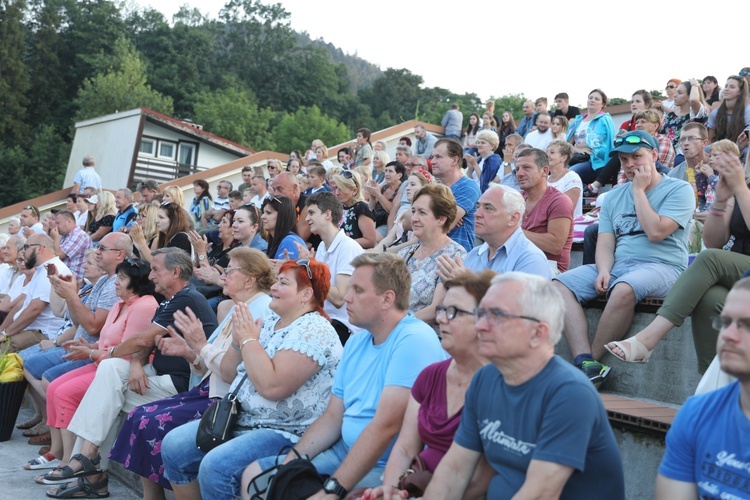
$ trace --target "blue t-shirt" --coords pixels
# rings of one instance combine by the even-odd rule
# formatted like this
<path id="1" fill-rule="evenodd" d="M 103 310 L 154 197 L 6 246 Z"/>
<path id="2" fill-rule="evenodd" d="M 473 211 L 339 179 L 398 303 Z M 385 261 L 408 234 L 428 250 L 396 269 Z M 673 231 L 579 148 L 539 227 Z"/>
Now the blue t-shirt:
<path id="1" fill-rule="evenodd" d="M 132 204 L 123 211 L 117 213 L 115 217 L 112 231 L 117 232 L 123 227 L 131 227 L 134 221 L 137 214 Z"/>
<path id="2" fill-rule="evenodd" d="M 294 242 L 296 242 L 306 248 L 306 242 L 298 235 L 296 233 L 290 232 L 281 242 L 278 247 L 275 256 L 272 258 L 281 260 L 287 258 L 287 254 L 286 256 L 283 250 L 287 250 L 289 259 L 294 260 L 299 259 L 298 249 Z"/>
<path id="3" fill-rule="evenodd" d="M 718 390 L 689 398 L 679 411 L 666 437 L 667 449 L 659 469 L 659 474 L 670 479 L 696 484 L 700 498 L 750 498 L 750 420 L 743 414 L 740 404 L 740 382 L 735 382 Z"/>
<path id="4" fill-rule="evenodd" d="M 411 388 L 419 373 L 430 364 L 447 359 L 447 353 L 443 350 L 433 329 L 427 324 L 408 313 L 391 332 L 386 341 L 379 345 L 374 345 L 372 336 L 367 330 L 354 334 L 347 341 L 334 381 L 332 391 L 334 395 L 342 399 L 345 409 L 342 427 L 342 437 L 348 452 L 366 426 L 370 424 L 375 414 L 382 391 L 387 386 L 397 386 Z M 378 462 L 378 466 L 385 466 L 393 444 L 392 442 Z"/>
<path id="5" fill-rule="evenodd" d="M 474 217 L 477 202 L 481 194 L 480 190 L 476 183 L 467 177 L 463 176 L 454 184 L 450 188 L 456 200 L 457 206 L 461 208 L 465 211 L 462 224 L 456 227 L 448 233 L 448 237 L 465 248 L 467 252 L 471 251 L 474 245 Z"/>
<path id="6" fill-rule="evenodd" d="M 498 369 L 492 364 L 486 365 L 476 373 L 467 392 L 460 426 L 453 440 L 458 444 L 473 451 L 482 452 L 496 473 L 490 483 L 486 497 L 494 500 L 510 498 L 523 486 L 531 459 L 561 464 L 575 469 L 564 487 L 560 499 L 603 498 L 609 500 L 624 499 L 624 478 L 621 457 L 604 408 L 598 393 L 582 372 L 555 355 L 538 375 L 518 386 L 507 385 Z"/>
<path id="7" fill-rule="evenodd" d="M 651 242 L 637 219 L 632 191 L 632 183 L 627 183 L 617 187 L 607 194 L 603 202 L 599 220 L 599 233 L 614 233 L 616 239 L 615 260 L 633 258 L 662 263 L 674 266 L 683 271 L 687 266 L 689 233 L 685 229 L 692 217 L 696 207 L 694 191 L 689 183 L 681 180 L 663 176 L 661 181 L 652 189 L 646 192 L 646 196 L 652 209 L 661 216 L 665 216 L 677 222 L 679 228 L 660 242 Z"/>

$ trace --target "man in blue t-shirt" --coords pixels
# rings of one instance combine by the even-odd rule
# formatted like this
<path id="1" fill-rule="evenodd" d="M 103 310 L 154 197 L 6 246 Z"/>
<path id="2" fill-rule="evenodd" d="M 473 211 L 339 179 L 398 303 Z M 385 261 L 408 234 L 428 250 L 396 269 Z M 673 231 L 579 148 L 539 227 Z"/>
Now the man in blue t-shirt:
<path id="1" fill-rule="evenodd" d="M 376 486 L 382 483 L 381 478 L 395 438 L 400 430 L 412 386 L 418 374 L 428 365 L 446 359 L 446 354 L 432 328 L 408 312 L 411 277 L 404 261 L 397 255 L 364 253 L 354 258 L 350 286 L 344 298 L 350 323 L 364 330 L 351 336 L 347 342 L 335 377 L 329 404 L 324 414 L 313 423 L 294 447 L 298 452 L 310 456 L 319 473 L 330 476 L 322 490 L 310 498 L 321 499 L 332 493 L 343 499 L 354 487 Z M 276 456 L 255 461 L 243 474 L 243 485 L 257 475 L 275 464 Z M 295 454 L 289 454 L 283 462 L 296 458 Z"/>
<path id="2" fill-rule="evenodd" d="M 645 361 L 646 353 L 629 351 L 633 348 L 628 342 L 618 342 L 629 329 L 636 304 L 647 297 L 664 297 L 687 265 L 689 233 L 686 229 L 695 211 L 695 195 L 690 183 L 664 176 L 656 170 L 659 147 L 652 135 L 642 131 L 633 131 L 616 140 L 615 148 L 609 155 L 618 155 L 629 182 L 615 188 L 605 197 L 599 219 L 599 232 L 596 251 L 595 263 L 581 266 L 559 275 L 553 282 L 566 303 L 565 335 L 576 364 L 589 378 L 595 386 L 600 387 L 611 369 L 598 361 L 605 353 L 605 348 L 625 361 Z M 593 342 L 589 342 L 588 324 L 581 306 L 600 295 L 607 296 L 607 303 L 599 322 Z"/>
<path id="3" fill-rule="evenodd" d="M 460 142 L 454 139 L 443 139 L 437 141 L 433 149 L 432 169 L 435 176 L 443 184 L 450 188 L 456 200 L 457 208 L 457 216 L 452 224 L 448 235 L 451 239 L 465 248 L 467 252 L 471 251 L 474 245 L 474 215 L 476 211 L 476 205 L 481 193 L 476 183 L 464 175 L 462 171 L 463 155 L 463 148 Z"/>
<path id="4" fill-rule="evenodd" d="M 486 497 L 490 499 L 523 498 L 555 498 L 572 499 L 589 498 L 624 499 L 624 479 L 620 454 L 603 405 L 596 391 L 583 374 L 554 354 L 554 346 L 561 336 L 563 321 L 563 301 L 549 281 L 541 277 L 522 273 L 513 272 L 496 276 L 475 312 L 477 319 L 476 328 L 480 342 L 479 353 L 491 362 L 476 373 L 467 391 L 460 424 L 453 443 L 435 472 L 424 498 L 461 498 L 473 476 L 476 466 L 483 454 L 495 473 L 490 482 Z"/>
<path id="5" fill-rule="evenodd" d="M 721 369 L 738 380 L 718 390 L 690 398 L 679 411 L 666 438 L 667 449 L 657 475 L 655 498 L 659 500 L 708 498 L 715 499 L 750 498 L 750 278 L 744 278 L 735 284 L 727 296 L 721 316 L 715 321 L 720 332 L 717 343 L 717 353 Z"/>

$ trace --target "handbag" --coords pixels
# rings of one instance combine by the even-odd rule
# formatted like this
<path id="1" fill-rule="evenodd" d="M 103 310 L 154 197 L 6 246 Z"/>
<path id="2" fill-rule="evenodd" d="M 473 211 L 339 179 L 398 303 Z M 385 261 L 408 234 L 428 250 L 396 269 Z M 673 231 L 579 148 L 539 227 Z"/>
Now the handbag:
<path id="1" fill-rule="evenodd" d="M 201 419 L 196 436 L 196 445 L 202 452 L 207 453 L 216 447 L 232 439 L 237 419 L 241 410 L 241 405 L 237 399 L 237 395 L 239 390 L 247 378 L 247 373 L 234 390 L 230 393 L 226 395 L 217 403 L 211 406 L 204 414 Z"/>
<path id="2" fill-rule="evenodd" d="M 417 455 L 413 459 L 409 468 L 401 475 L 397 486 L 399 490 L 403 490 L 407 491 L 410 497 L 422 497 L 433 475 L 428 469 L 424 461 L 421 456 Z"/>
<path id="3" fill-rule="evenodd" d="M 324 479 L 307 456 L 301 456 L 292 446 L 284 446 L 277 456 L 276 463 L 278 464 L 288 451 L 292 452 L 298 457 L 282 465 L 276 465 L 262 472 L 251 481 L 247 488 L 247 492 L 252 500 L 258 500 L 262 498 L 266 500 L 303 500 L 323 489 Z"/>

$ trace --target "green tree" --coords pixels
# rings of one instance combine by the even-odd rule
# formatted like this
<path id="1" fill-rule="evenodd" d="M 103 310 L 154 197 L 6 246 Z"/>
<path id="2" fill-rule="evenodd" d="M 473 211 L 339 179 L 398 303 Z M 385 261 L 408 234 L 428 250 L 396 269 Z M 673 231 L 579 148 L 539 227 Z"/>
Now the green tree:
<path id="1" fill-rule="evenodd" d="M 382 77 L 377 79 L 371 89 L 365 89 L 359 92 L 360 100 L 370 107 L 373 115 L 379 117 L 385 114 L 398 122 L 414 119 L 417 113 L 419 104 L 420 86 L 423 82 L 423 78 L 410 72 L 409 70 L 388 68 Z M 393 125 L 393 122 L 386 124 L 379 121 L 378 128 Z"/>
<path id="2" fill-rule="evenodd" d="M 235 83 L 235 85 L 212 93 L 204 92 L 198 95 L 194 107 L 194 121 L 204 124 L 206 130 L 256 150 L 274 149 L 270 123 L 275 113 L 267 108 L 259 109 L 257 100 L 251 91 Z"/>
<path id="3" fill-rule="evenodd" d="M 171 97 L 163 96 L 148 85 L 145 70 L 145 66 L 136 50 L 128 40 L 121 38 L 116 43 L 109 70 L 105 73 L 100 73 L 93 78 L 85 80 L 76 99 L 78 110 L 75 117 L 77 121 L 144 106 L 169 115 L 173 114 L 173 102 Z"/>
<path id="4" fill-rule="evenodd" d="M 630 101 L 627 99 L 616 97 L 610 99 L 609 100 L 607 104 L 609 106 L 613 106 L 621 104 L 627 103 Z"/>
<path id="5" fill-rule="evenodd" d="M 27 98 L 25 94 L 29 86 L 29 77 L 25 61 L 25 38 L 22 24 L 24 16 L 25 4 L 23 0 L 0 0 L 0 60 L 1 67 L 0 74 L 0 127 L 0 139 L 8 144 L 14 144 L 23 139 L 28 129 L 25 122 Z"/>
<path id="6" fill-rule="evenodd" d="M 292 114 L 285 114 L 279 123 L 273 130 L 273 135 L 278 151 L 305 150 L 314 139 L 319 139 L 328 145 L 335 145 L 344 142 L 350 138 L 350 134 L 345 125 L 323 114 L 317 106 L 301 107 Z"/>
<path id="7" fill-rule="evenodd" d="M 522 94 L 508 94 L 494 99 L 495 103 L 495 114 L 499 117 L 501 117 L 503 112 L 510 111 L 516 123 L 523 117 L 523 103 L 528 99 Z"/>

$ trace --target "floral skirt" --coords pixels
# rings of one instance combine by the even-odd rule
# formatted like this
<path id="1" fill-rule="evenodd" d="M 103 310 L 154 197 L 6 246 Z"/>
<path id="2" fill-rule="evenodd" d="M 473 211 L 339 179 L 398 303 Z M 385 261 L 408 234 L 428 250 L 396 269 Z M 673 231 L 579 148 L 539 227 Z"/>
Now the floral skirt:
<path id="1" fill-rule="evenodd" d="M 209 381 L 207 377 L 203 382 L 189 391 L 133 409 L 128 416 L 122 427 L 109 456 L 113 460 L 122 464 L 125 468 L 166 488 L 171 489 L 171 485 L 163 476 L 164 469 L 161 454 L 161 446 L 164 436 L 171 430 L 184 424 L 201 418 L 203 414 L 216 400 L 209 398 Z"/>

